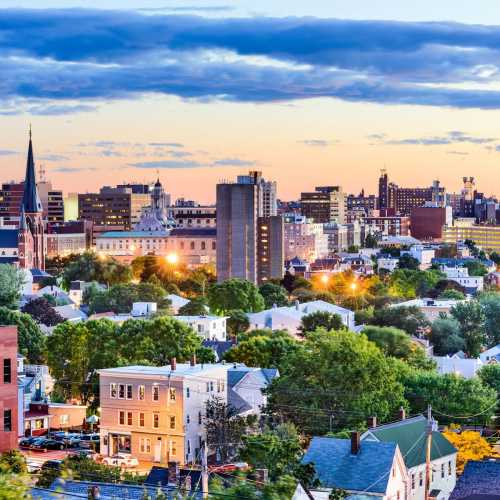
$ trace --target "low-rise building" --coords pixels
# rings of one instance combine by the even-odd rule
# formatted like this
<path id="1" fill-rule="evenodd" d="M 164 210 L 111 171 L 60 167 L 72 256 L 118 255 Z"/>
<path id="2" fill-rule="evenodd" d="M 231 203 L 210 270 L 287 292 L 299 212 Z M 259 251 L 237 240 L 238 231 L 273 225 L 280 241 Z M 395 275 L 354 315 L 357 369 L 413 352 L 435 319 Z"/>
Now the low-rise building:
<path id="1" fill-rule="evenodd" d="M 203 340 L 208 340 L 225 341 L 227 334 L 227 326 L 226 328 L 227 317 L 223 317 L 211 315 L 200 315 L 196 316 L 175 316 L 175 319 L 184 323 L 191 327 Z"/>
<path id="2" fill-rule="evenodd" d="M 202 444 L 205 440 L 204 419 L 206 404 L 209 399 L 215 397 L 227 402 L 227 372 L 231 365 L 223 364 L 196 364 L 195 360 L 186 364 L 177 364 L 173 358 L 171 365 L 159 367 L 145 366 L 131 366 L 99 370 L 101 417 L 100 425 L 101 439 L 101 455 L 110 456 L 117 453 L 130 454 L 141 460 L 166 464 L 173 461 L 183 464 L 198 461 Z"/>
<path id="3" fill-rule="evenodd" d="M 284 250 L 285 260 L 289 260 L 297 257 L 306 261 L 311 262 L 318 258 L 326 257 L 328 254 L 328 237 L 323 231 L 323 224 L 318 223 L 314 223 L 303 216 L 293 214 L 285 217 L 284 222 Z"/>
<path id="4" fill-rule="evenodd" d="M 273 330 L 286 330 L 292 334 L 299 334 L 301 323 L 303 317 L 309 314 L 320 311 L 339 315 L 341 317 L 343 324 L 352 330 L 354 327 L 354 312 L 348 309 L 320 300 L 303 303 L 296 302 L 294 306 L 275 307 L 260 312 L 247 314 L 251 329 L 263 329 L 267 328 Z"/>
<path id="5" fill-rule="evenodd" d="M 421 415 L 406 419 L 403 410 L 401 420 L 397 422 L 369 428 L 361 437 L 362 443 L 369 441 L 389 443 L 396 443 L 401 451 L 408 471 L 408 499 L 413 500 L 420 500 L 424 499 L 426 465 L 427 419 Z M 457 451 L 453 446 L 437 429 L 437 424 L 433 422 L 431 446 L 431 468 L 433 472 L 431 477 L 430 490 L 434 490 L 436 500 L 447 500 L 456 485 L 456 463 Z"/>
<path id="6" fill-rule="evenodd" d="M 427 247 L 423 245 L 414 245 L 410 247 L 409 253 L 408 251 L 409 255 L 419 261 L 420 265 L 420 269 L 423 270 L 430 268 L 432 264 L 432 260 L 435 256 L 435 248 Z M 401 253 L 406 253 L 405 251 Z"/>
<path id="7" fill-rule="evenodd" d="M 0 329 L 0 357 L 2 369 L 2 376 L 0 379 L 0 453 L 6 452 L 17 448 L 18 430 L 19 393 L 18 389 L 17 370 L 17 358 L 18 342 L 17 327 L 13 326 L 2 326 Z"/>
<path id="8" fill-rule="evenodd" d="M 392 257 L 388 256 L 389 257 L 382 257 L 382 256 L 377 259 L 377 264 L 378 270 L 385 270 L 391 273 L 396 269 L 398 268 L 399 262 L 399 258 Z"/>
<path id="9" fill-rule="evenodd" d="M 390 307 L 418 307 L 426 317 L 431 322 L 438 318 L 442 314 L 449 314 L 451 309 L 458 304 L 464 301 L 459 300 L 449 299 L 439 300 L 441 299 L 423 298 L 418 298 L 407 301 L 391 305 Z"/>
<path id="10" fill-rule="evenodd" d="M 453 281 L 457 283 L 464 288 L 466 293 L 470 294 L 474 294 L 483 290 L 484 284 L 484 278 L 481 276 L 469 276 L 468 268 L 464 267 L 451 267 L 441 266 L 441 271 L 445 273 L 447 279 Z"/>
<path id="11" fill-rule="evenodd" d="M 433 360 L 436 362 L 437 370 L 440 374 L 452 374 L 459 375 L 467 379 L 473 378 L 483 365 L 482 361 L 480 359 L 470 358 L 465 358 L 455 355 L 451 356 L 433 356 Z"/>
<path id="12" fill-rule="evenodd" d="M 62 256 L 82 253 L 90 249 L 92 245 L 93 233 L 91 221 L 83 220 L 64 222 L 49 225 L 45 234 L 47 250 L 47 257 L 52 258 L 58 256 Z"/>
<path id="13" fill-rule="evenodd" d="M 497 345 L 492 347 L 491 348 L 480 353 L 479 357 L 482 363 L 484 364 L 500 362 L 500 344 Z"/>
<path id="14" fill-rule="evenodd" d="M 174 294 L 170 294 L 166 296 L 168 297 L 167 298 L 170 302 L 170 307 L 172 311 L 174 314 L 178 314 L 180 308 L 186 305 L 190 302 L 190 300 L 184 297 Z"/>

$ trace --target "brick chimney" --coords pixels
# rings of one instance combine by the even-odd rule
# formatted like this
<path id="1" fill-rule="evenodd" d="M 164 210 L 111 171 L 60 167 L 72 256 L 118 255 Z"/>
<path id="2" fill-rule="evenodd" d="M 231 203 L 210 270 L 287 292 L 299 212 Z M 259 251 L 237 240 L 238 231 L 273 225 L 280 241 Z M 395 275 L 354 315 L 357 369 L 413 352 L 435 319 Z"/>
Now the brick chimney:
<path id="1" fill-rule="evenodd" d="M 357 431 L 352 431 L 351 434 L 351 454 L 356 456 L 360 449 L 360 433 Z"/>
<path id="2" fill-rule="evenodd" d="M 170 362 L 171 364 L 171 370 L 174 371 L 176 370 L 176 359 L 177 358 L 173 357 Z"/>
<path id="3" fill-rule="evenodd" d="M 399 418 L 399 420 L 405 420 L 406 418 L 406 412 L 404 408 L 405 407 L 400 407 L 398 414 Z"/>
<path id="4" fill-rule="evenodd" d="M 191 358 L 190 359 L 190 366 L 192 367 L 196 366 L 196 354 L 192 354 Z"/>
<path id="5" fill-rule="evenodd" d="M 368 428 L 373 428 L 377 427 L 377 417 L 375 416 L 368 417 L 367 425 L 368 423 Z"/>

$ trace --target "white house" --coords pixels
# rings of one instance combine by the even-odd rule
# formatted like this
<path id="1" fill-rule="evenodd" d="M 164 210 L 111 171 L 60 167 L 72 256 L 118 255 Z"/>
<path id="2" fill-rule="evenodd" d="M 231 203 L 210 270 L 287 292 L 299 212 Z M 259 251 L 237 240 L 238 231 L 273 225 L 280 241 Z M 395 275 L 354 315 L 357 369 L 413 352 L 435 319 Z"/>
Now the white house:
<path id="1" fill-rule="evenodd" d="M 157 302 L 133 302 L 131 314 L 134 317 L 147 317 L 153 315 L 157 312 Z"/>
<path id="2" fill-rule="evenodd" d="M 432 260 L 435 256 L 435 248 L 427 247 L 423 245 L 412 245 L 408 253 L 414 258 L 418 260 L 420 264 L 420 269 L 424 270 L 430 268 L 432 264 Z M 405 251 L 401 253 L 406 253 Z"/>
<path id="3" fill-rule="evenodd" d="M 379 257 L 377 260 L 377 265 L 379 270 L 383 269 L 388 271 L 391 273 L 397 268 L 399 263 L 399 259 L 398 258 L 388 257 Z"/>
<path id="4" fill-rule="evenodd" d="M 178 314 L 179 309 L 184 306 L 190 302 L 190 300 L 175 294 L 171 294 L 167 295 L 167 297 L 168 301 L 169 299 L 171 303 L 171 308 L 174 314 Z"/>
<path id="5" fill-rule="evenodd" d="M 352 330 L 355 325 L 354 312 L 348 309 L 320 300 L 303 303 L 296 302 L 294 306 L 275 307 L 260 312 L 247 314 L 251 329 L 257 329 L 288 330 L 289 333 L 294 334 L 299 333 L 302 319 L 305 316 L 318 311 L 337 314 L 341 317 L 343 324 Z"/>
<path id="6" fill-rule="evenodd" d="M 200 315 L 198 316 L 175 316 L 174 319 L 175 319 L 188 324 L 197 334 L 205 340 L 211 340 L 226 341 L 226 324 L 227 318 L 218 316 L 208 315 Z"/>
<path id="7" fill-rule="evenodd" d="M 450 299 L 444 299 L 419 298 L 391 305 L 390 307 L 418 307 L 426 317 L 431 322 L 438 318 L 441 312 L 442 313 L 448 314 L 454 306 L 463 301 Z"/>
<path id="8" fill-rule="evenodd" d="M 460 375 L 467 379 L 472 378 L 476 375 L 479 369 L 483 366 L 483 362 L 479 359 L 472 358 L 472 359 L 460 357 L 456 355 L 451 356 L 434 356 L 433 359 L 437 365 L 437 369 L 440 374 L 447 374 L 451 373 Z"/>
<path id="9" fill-rule="evenodd" d="M 237 410 L 241 414 L 247 415 L 252 414 L 260 415 L 261 409 L 267 404 L 267 398 L 263 391 L 271 382 L 275 378 L 279 376 L 278 369 L 268 369 L 247 367 L 243 365 L 234 365 L 228 372 L 228 404 Z"/>
<path id="10" fill-rule="evenodd" d="M 494 362 L 500 362 L 499 358 L 496 357 L 500 355 L 500 344 L 497 345 L 487 350 L 482 352 L 479 356 L 480 359 L 483 364 L 486 364 Z"/>
<path id="11" fill-rule="evenodd" d="M 484 280 L 482 276 L 469 276 L 468 268 L 464 267 L 453 267 L 441 266 L 441 270 L 446 274 L 447 279 L 455 282 L 459 284 L 464 287 L 467 293 L 475 293 L 483 290 L 484 284 Z"/>
<path id="12" fill-rule="evenodd" d="M 424 500 L 426 465 L 426 443 L 427 419 L 421 415 L 406 419 L 403 412 L 403 419 L 393 423 L 369 428 L 361 437 L 362 442 L 370 441 L 392 443 L 397 443 L 404 458 L 408 474 L 408 500 Z M 448 500 L 456 484 L 456 463 L 457 451 L 454 447 L 437 429 L 437 424 L 434 420 L 432 433 L 431 448 L 431 467 L 433 472 L 429 489 L 437 491 L 436 500 Z"/>

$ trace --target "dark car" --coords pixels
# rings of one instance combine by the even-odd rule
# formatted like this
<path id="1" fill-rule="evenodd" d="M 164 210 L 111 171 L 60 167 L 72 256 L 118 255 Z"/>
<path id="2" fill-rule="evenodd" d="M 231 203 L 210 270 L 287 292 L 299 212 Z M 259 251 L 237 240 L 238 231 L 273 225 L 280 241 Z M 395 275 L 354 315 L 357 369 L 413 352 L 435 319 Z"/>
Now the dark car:
<path id="1" fill-rule="evenodd" d="M 49 450 L 62 450 L 65 448 L 64 444 L 60 441 L 54 439 L 48 438 L 42 438 L 44 439 L 36 440 L 31 446 L 32 449 Z"/>
<path id="2" fill-rule="evenodd" d="M 46 438 L 44 437 L 37 437 L 37 438 L 33 440 L 29 447 L 30 447 L 30 449 L 40 450 L 44 450 L 45 448 L 43 445 L 44 442 Z"/>
<path id="3" fill-rule="evenodd" d="M 100 435 L 95 433 L 91 434 L 85 434 L 81 436 L 80 437 L 80 441 L 79 445 L 81 448 L 94 449 L 99 446 L 100 442 Z"/>
<path id="4" fill-rule="evenodd" d="M 19 442 L 20 449 L 21 448 L 30 448 L 34 441 L 39 438 L 33 437 L 25 437 L 27 438 L 22 438 Z"/>

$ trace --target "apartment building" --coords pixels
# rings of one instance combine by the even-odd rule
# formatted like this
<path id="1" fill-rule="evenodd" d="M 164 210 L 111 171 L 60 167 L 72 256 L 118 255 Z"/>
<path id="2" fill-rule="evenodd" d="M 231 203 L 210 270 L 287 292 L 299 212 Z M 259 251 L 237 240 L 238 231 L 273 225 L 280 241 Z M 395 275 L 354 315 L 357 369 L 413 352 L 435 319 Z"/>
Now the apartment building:
<path id="1" fill-rule="evenodd" d="M 208 340 L 225 341 L 227 333 L 227 317 L 223 317 L 210 315 L 197 315 L 195 316 L 175 316 L 176 320 L 186 323 L 204 340 Z"/>
<path id="2" fill-rule="evenodd" d="M 18 391 L 17 368 L 17 352 L 18 344 L 17 327 L 11 326 L 4 326 L 0 328 L 0 353 L 1 367 L 2 371 L 0 381 L 0 453 L 8 451 L 17 448 L 18 428 Z"/>
<path id="3" fill-rule="evenodd" d="M 285 260 L 290 260 L 296 257 L 302 260 L 309 262 L 328 256 L 328 237 L 323 231 L 323 224 L 314 223 L 303 216 L 295 214 L 285 215 L 284 232 L 284 246 Z"/>
<path id="4" fill-rule="evenodd" d="M 315 188 L 315 192 L 301 192 L 301 211 L 303 215 L 317 223 L 324 223 L 335 222 L 341 224 L 345 223 L 346 205 L 346 198 L 341 186 L 321 186 Z"/>
<path id="5" fill-rule="evenodd" d="M 170 365 L 161 367 L 143 366 L 131 366 L 99 370 L 100 382 L 101 417 L 100 429 L 101 433 L 101 453 L 107 457 L 117 453 L 129 454 L 143 461 L 165 464 L 176 460 L 180 465 L 199 461 L 200 450 L 205 439 L 204 418 L 207 400 L 216 397 L 227 402 L 227 372 L 231 365 L 221 364 L 198 365 L 193 357 L 190 363 L 179 364 L 173 359 Z"/>

